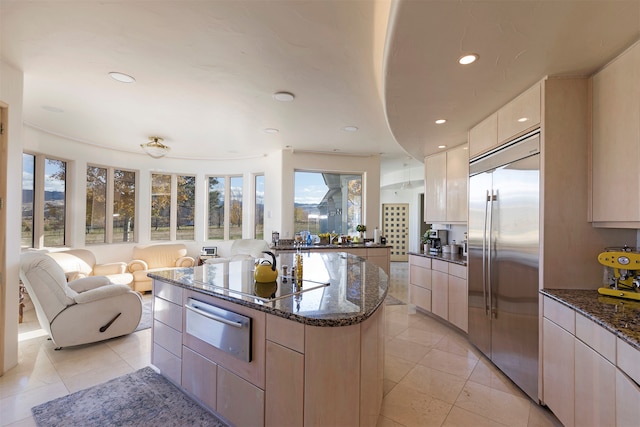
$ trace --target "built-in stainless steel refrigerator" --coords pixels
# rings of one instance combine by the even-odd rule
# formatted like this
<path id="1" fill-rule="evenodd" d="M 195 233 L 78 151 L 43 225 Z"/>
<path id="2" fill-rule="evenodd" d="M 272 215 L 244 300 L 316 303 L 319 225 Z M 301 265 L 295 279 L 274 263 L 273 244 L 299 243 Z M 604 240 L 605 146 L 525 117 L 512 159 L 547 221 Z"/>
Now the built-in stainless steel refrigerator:
<path id="1" fill-rule="evenodd" d="M 539 266 L 540 136 L 538 130 L 511 142 L 504 147 L 470 160 L 468 238 L 469 340 L 516 384 L 534 400 L 538 402 L 538 306 Z"/>

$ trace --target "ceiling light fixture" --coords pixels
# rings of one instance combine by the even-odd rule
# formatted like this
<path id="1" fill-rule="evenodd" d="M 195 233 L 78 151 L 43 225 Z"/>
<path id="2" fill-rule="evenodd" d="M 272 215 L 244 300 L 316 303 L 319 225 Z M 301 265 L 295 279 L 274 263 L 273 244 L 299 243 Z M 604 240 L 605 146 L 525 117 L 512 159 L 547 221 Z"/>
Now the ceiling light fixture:
<path id="1" fill-rule="evenodd" d="M 439 149 L 443 149 L 447 147 L 446 145 L 439 145 L 438 147 Z"/>
<path id="2" fill-rule="evenodd" d="M 517 120 L 517 121 L 522 123 L 523 122 L 529 121 L 528 120 L 528 118 L 526 117 L 522 117 L 518 119 Z"/>
<path id="3" fill-rule="evenodd" d="M 345 131 L 350 132 L 354 132 L 358 131 L 358 127 L 354 126 L 346 126 L 342 129 Z"/>
<path id="4" fill-rule="evenodd" d="M 445 119 L 439 119 L 435 120 L 435 123 L 438 124 L 443 124 L 447 122 L 447 120 Z"/>
<path id="5" fill-rule="evenodd" d="M 119 82 L 124 83 L 131 83 L 135 82 L 135 78 L 129 75 L 123 73 L 115 72 L 109 72 L 110 77 Z"/>
<path id="6" fill-rule="evenodd" d="M 265 127 L 264 132 L 271 134 L 275 134 L 279 132 L 279 130 L 275 128 L 266 128 Z"/>
<path id="7" fill-rule="evenodd" d="M 479 55 L 475 54 L 468 54 L 459 58 L 458 62 L 462 65 L 468 65 L 473 63 L 479 59 Z"/>
<path id="8" fill-rule="evenodd" d="M 164 156 L 169 153 L 170 147 L 161 142 L 165 140 L 160 137 L 153 136 L 149 137 L 150 141 L 145 144 L 140 144 L 143 151 L 150 156 L 154 158 L 160 158 Z"/>
<path id="9" fill-rule="evenodd" d="M 287 92 L 276 92 L 273 96 L 274 99 L 281 102 L 289 102 L 293 101 L 295 97 L 294 94 Z"/>

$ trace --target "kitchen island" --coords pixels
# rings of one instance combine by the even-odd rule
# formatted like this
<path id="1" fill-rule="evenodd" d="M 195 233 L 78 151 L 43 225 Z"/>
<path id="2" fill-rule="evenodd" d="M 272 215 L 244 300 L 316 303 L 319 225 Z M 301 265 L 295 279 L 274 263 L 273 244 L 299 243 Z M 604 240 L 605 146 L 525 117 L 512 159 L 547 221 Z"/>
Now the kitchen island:
<path id="1" fill-rule="evenodd" d="M 388 275 L 378 266 L 359 257 L 344 253 L 307 253 L 303 254 L 303 280 L 301 284 L 289 277 L 270 284 L 256 284 L 253 280 L 254 260 L 230 262 L 150 273 L 154 286 L 154 310 L 152 363 L 162 374 L 214 412 L 234 425 L 322 426 L 331 425 L 372 426 L 376 424 L 382 400 L 384 340 L 383 332 L 384 302 L 388 287 Z M 278 256 L 278 265 L 294 265 L 294 253 L 283 253 Z"/>

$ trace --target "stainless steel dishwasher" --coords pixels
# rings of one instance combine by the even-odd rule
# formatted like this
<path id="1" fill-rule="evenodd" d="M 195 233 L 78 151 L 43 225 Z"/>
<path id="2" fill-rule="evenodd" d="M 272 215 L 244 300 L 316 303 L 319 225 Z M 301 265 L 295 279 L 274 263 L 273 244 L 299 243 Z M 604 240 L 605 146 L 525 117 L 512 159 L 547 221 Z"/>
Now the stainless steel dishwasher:
<path id="1" fill-rule="evenodd" d="M 251 362 L 251 318 L 192 298 L 187 298 L 186 310 L 186 333 L 191 335 L 239 359 L 247 362 Z"/>

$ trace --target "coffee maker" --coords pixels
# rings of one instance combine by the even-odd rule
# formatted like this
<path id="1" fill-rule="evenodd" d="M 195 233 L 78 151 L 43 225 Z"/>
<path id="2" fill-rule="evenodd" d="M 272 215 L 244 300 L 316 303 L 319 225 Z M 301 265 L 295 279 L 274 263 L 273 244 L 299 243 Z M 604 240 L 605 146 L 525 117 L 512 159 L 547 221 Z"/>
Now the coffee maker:
<path id="1" fill-rule="evenodd" d="M 436 230 L 432 229 L 429 230 L 427 242 L 430 246 L 429 252 L 432 254 L 437 254 L 442 252 L 442 242 L 447 243 L 447 230 Z"/>

